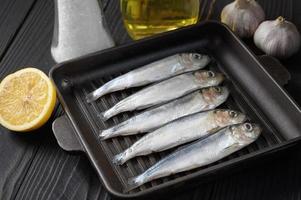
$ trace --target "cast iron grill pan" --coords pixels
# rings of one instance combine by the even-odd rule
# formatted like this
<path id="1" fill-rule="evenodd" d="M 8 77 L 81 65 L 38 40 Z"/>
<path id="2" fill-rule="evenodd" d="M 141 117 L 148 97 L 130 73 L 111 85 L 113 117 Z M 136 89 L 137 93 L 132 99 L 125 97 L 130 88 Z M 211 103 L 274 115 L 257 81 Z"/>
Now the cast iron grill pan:
<path id="1" fill-rule="evenodd" d="M 104 184 L 111 193 L 119 197 L 138 197 L 167 188 L 175 187 L 191 179 L 202 179 L 215 177 L 211 174 L 235 166 L 245 161 L 251 160 L 289 145 L 290 142 L 294 142 L 299 136 L 299 125 L 296 120 L 301 119 L 299 109 L 296 105 L 262 67 L 253 56 L 227 28 L 215 22 L 208 22 L 203 24 L 165 34 L 163 36 L 145 40 L 123 47 L 108 50 L 62 64 L 52 70 L 51 76 L 57 87 L 60 99 L 72 124 L 75 128 L 75 137 L 80 141 L 81 149 L 86 152 Z M 183 52 L 196 52 L 209 54 L 214 60 L 207 69 L 223 72 L 228 78 L 223 84 L 228 86 L 231 92 L 230 98 L 219 108 L 227 108 L 236 110 L 246 113 L 250 121 L 258 123 L 264 128 L 261 135 L 255 142 L 243 149 L 219 161 L 207 166 L 152 181 L 143 185 L 136 189 L 125 193 L 128 178 L 140 174 L 175 149 L 134 158 L 119 167 L 111 162 L 114 156 L 127 148 L 144 135 L 144 134 L 114 138 L 102 141 L 98 139 L 99 130 L 105 129 L 117 124 L 139 113 L 140 111 L 122 113 L 106 121 L 100 120 L 99 114 L 108 109 L 124 98 L 142 88 L 137 88 L 116 92 L 106 95 L 91 104 L 87 103 L 85 98 L 87 94 L 112 79 L 140 66 L 170 55 Z M 281 119 L 291 120 L 283 126 L 290 127 L 290 131 L 285 132 L 275 122 L 277 117 L 273 114 L 281 115 Z M 274 111 L 269 110 L 263 105 L 271 98 L 278 102 Z M 264 80 L 264 84 L 249 84 L 256 82 L 256 76 Z M 239 69 L 249 73 L 239 77 Z M 261 95 L 263 89 L 274 93 Z M 294 120 L 287 118 L 287 116 L 295 116 Z M 287 109 L 283 112 L 282 106 Z M 265 99 L 265 95 L 269 97 Z"/>
<path id="2" fill-rule="evenodd" d="M 86 84 L 81 85 L 74 90 L 74 95 L 79 104 L 82 104 L 83 109 L 87 112 L 88 116 L 91 120 L 91 125 L 95 134 L 95 138 L 97 141 L 98 131 L 115 125 L 139 113 L 140 112 L 130 112 L 116 116 L 112 119 L 104 122 L 98 117 L 100 113 L 108 109 L 124 98 L 139 90 L 138 88 L 120 92 L 116 92 L 112 94 L 107 95 L 99 100 L 90 104 L 85 103 L 85 98 L 88 93 L 98 88 L 99 85 L 103 85 L 105 83 L 122 74 L 118 74 L 109 78 L 96 81 L 92 81 Z M 151 166 L 174 150 L 176 149 L 153 154 L 149 156 L 143 156 L 132 159 L 121 166 L 119 166 L 112 164 L 114 170 L 123 185 L 126 189 L 128 178 L 139 174 L 143 172 Z M 279 144 L 284 139 L 269 128 L 265 126 L 264 131 L 259 139 L 254 143 L 238 152 L 233 154 L 222 160 L 216 163 L 220 163 L 249 153 L 275 144 Z M 114 156 L 126 149 L 145 134 L 139 134 L 139 135 L 120 137 L 110 139 L 103 141 L 98 140 L 99 144 L 103 149 L 109 159 L 112 160 Z M 262 124 L 261 121 L 244 99 L 239 94 L 234 85 L 230 81 L 226 81 L 226 85 L 230 88 L 232 94 L 222 107 L 241 111 L 248 114 L 250 121 L 256 122 Z M 146 184 L 135 190 L 129 192 L 134 192 L 138 190 L 143 190 L 156 185 L 163 183 L 181 176 L 186 175 L 193 171 L 181 173 L 181 174 L 159 179 Z M 203 168 L 206 168 L 217 164 L 215 163 Z M 217 68 L 211 67 L 212 71 Z"/>

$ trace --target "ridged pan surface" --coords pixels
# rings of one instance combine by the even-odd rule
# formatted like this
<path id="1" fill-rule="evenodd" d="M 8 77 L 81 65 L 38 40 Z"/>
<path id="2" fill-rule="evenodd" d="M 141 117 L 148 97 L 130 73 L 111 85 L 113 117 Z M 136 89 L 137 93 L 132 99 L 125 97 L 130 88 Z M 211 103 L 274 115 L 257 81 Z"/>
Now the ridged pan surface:
<path id="1" fill-rule="evenodd" d="M 257 102 L 246 90 L 241 81 L 236 79 L 224 60 L 231 59 L 235 52 L 231 53 L 231 48 L 240 48 L 244 50 L 242 54 L 241 62 L 250 65 L 241 67 L 253 67 L 257 62 L 252 56 L 225 27 L 214 22 L 209 22 L 191 28 L 187 28 L 152 39 L 147 39 L 127 46 L 111 49 L 69 62 L 61 64 L 52 70 L 51 76 L 57 87 L 60 100 L 76 130 L 76 135 L 82 144 L 86 153 L 94 166 L 107 189 L 114 195 L 120 197 L 137 197 L 159 191 L 164 188 L 175 187 L 181 183 L 189 183 L 189 179 L 200 179 L 206 176 L 210 178 L 210 172 L 216 172 L 228 166 L 234 166 L 246 160 L 254 158 L 269 151 L 279 148 L 289 141 L 288 136 L 276 127 Z M 98 139 L 99 130 L 103 130 L 119 123 L 139 113 L 140 112 L 128 112 L 120 114 L 107 121 L 102 121 L 98 115 L 123 99 L 142 88 L 136 88 L 112 93 L 104 96 L 92 103 L 87 103 L 85 98 L 87 94 L 112 79 L 140 66 L 167 56 L 181 52 L 196 52 L 209 54 L 214 60 L 206 69 L 221 71 L 226 75 L 227 79 L 223 84 L 229 87 L 231 94 L 227 101 L 220 107 L 238 110 L 247 114 L 250 121 L 258 123 L 264 128 L 260 137 L 251 145 L 213 164 L 190 171 L 155 180 L 145 184 L 140 187 L 129 192 L 123 192 L 127 186 L 128 178 L 135 176 L 143 172 L 156 162 L 170 153 L 174 149 L 132 159 L 120 167 L 112 163 L 113 156 L 123 151 L 144 135 L 143 134 L 114 138 L 102 141 Z M 217 35 L 226 33 L 232 39 L 238 43 L 232 46 Z M 224 51 L 228 46 L 229 52 L 224 52 L 226 56 L 220 59 L 223 52 L 215 52 L 219 50 Z M 293 110 L 295 105 L 290 99 L 286 97 Z M 276 90 L 280 85 L 275 85 Z M 248 59 L 255 62 L 250 63 Z M 270 81 L 267 74 L 267 81 Z"/>

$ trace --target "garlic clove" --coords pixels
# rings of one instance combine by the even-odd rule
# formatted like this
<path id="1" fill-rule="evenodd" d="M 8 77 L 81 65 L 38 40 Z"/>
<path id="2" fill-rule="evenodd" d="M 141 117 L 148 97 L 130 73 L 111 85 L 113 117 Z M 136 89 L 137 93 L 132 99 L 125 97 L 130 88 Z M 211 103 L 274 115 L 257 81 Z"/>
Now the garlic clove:
<path id="1" fill-rule="evenodd" d="M 280 16 L 275 20 L 271 20 L 262 22 L 259 26 L 254 35 L 254 42 L 256 46 L 267 54 L 273 56 L 281 58 L 286 58 L 292 55 L 297 52 L 300 46 L 300 35 L 295 25 L 287 20 Z"/>
<path id="2" fill-rule="evenodd" d="M 235 1 L 225 6 L 221 14 L 221 22 L 222 22 L 229 26 L 239 37 L 243 38 L 247 38 L 253 36 L 254 33 L 260 23 L 264 20 L 265 16 L 264 12 L 260 5 L 254 0 L 235 0 Z"/>

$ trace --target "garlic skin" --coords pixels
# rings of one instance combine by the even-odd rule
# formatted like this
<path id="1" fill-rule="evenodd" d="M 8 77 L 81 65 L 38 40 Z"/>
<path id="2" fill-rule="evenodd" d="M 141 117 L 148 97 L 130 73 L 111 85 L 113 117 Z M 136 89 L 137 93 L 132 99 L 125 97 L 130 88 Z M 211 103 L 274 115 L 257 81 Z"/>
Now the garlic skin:
<path id="1" fill-rule="evenodd" d="M 268 55 L 274 56 L 280 58 L 286 58 L 292 55 L 297 52 L 300 46 L 300 35 L 295 25 L 291 22 L 287 21 L 281 16 L 276 19 L 277 20 L 272 20 L 266 21 L 260 24 L 254 35 L 254 44 Z"/>
<path id="2" fill-rule="evenodd" d="M 221 14 L 221 22 L 222 22 L 228 25 L 239 37 L 244 38 L 252 37 L 258 26 L 265 18 L 265 14 L 261 6 L 254 0 L 235 0 L 235 1 L 231 3 L 224 7 Z"/>

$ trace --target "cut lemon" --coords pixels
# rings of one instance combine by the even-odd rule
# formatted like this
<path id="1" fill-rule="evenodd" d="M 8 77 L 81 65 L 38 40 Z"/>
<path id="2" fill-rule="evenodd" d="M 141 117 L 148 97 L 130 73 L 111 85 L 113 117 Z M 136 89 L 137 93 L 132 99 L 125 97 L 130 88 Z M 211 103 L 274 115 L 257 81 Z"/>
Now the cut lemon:
<path id="1" fill-rule="evenodd" d="M 45 73 L 39 70 L 34 68 L 25 68 L 7 76 L 7 77 L 3 79 L 0 85 L 0 123 L 5 127 L 11 130 L 21 132 L 34 130 L 40 127 L 47 122 L 51 115 L 55 106 L 56 100 L 56 94 L 55 89 L 52 83 Z"/>

